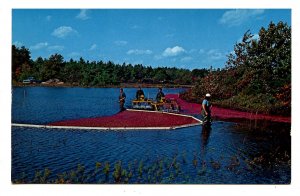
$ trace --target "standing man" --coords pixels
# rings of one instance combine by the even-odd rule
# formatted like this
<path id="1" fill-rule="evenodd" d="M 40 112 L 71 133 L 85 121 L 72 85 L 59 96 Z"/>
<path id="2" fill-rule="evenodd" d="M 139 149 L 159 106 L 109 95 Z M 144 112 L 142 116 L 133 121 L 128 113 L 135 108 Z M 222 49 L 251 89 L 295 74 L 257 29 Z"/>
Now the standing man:
<path id="1" fill-rule="evenodd" d="M 162 102 L 162 100 L 165 96 L 163 92 L 162 93 L 162 88 L 159 88 L 159 90 L 156 97 L 156 101 L 158 102 Z"/>
<path id="2" fill-rule="evenodd" d="M 208 92 L 205 96 L 205 97 L 202 103 L 202 110 L 201 114 L 202 112 L 203 121 L 203 125 L 210 125 L 211 123 L 211 108 L 212 106 L 210 102 L 211 95 Z"/>
<path id="3" fill-rule="evenodd" d="M 124 111 L 125 109 L 124 105 L 125 103 L 126 95 L 123 91 L 123 88 L 120 88 L 119 101 L 120 107 L 120 111 Z"/>

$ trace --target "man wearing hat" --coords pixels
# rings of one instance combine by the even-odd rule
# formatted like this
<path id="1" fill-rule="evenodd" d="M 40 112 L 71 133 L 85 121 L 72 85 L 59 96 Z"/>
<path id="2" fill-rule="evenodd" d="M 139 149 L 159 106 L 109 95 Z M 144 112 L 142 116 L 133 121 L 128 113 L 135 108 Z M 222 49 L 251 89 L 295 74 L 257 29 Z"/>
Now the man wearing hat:
<path id="1" fill-rule="evenodd" d="M 210 125 L 211 123 L 211 108 L 212 106 L 210 102 L 211 95 L 208 92 L 205 96 L 205 97 L 202 103 L 202 111 L 203 123 L 205 125 Z"/>
<path id="2" fill-rule="evenodd" d="M 120 111 L 124 111 L 125 109 L 124 105 L 125 103 L 126 95 L 123 90 L 123 88 L 120 88 L 119 101 L 120 107 Z"/>
<path id="3" fill-rule="evenodd" d="M 158 90 L 158 92 L 156 96 L 157 103 L 158 102 L 162 102 L 162 101 L 165 97 L 164 92 L 163 94 L 161 86 Z"/>

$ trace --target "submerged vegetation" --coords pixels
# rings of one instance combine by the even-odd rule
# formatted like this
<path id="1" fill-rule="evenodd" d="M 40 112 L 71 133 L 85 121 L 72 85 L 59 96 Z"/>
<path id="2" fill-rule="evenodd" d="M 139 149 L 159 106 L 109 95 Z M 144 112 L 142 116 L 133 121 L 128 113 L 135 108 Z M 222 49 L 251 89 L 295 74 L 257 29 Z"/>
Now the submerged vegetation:
<path id="1" fill-rule="evenodd" d="M 76 184 L 89 183 L 94 184 L 98 183 L 103 184 L 110 184 L 114 183 L 121 184 L 172 184 L 176 183 L 183 184 L 187 183 L 191 184 L 196 183 L 208 183 L 205 176 L 207 172 L 209 173 L 213 171 L 216 172 L 221 169 L 223 173 L 230 173 L 230 175 L 241 175 L 241 172 L 250 176 L 251 171 L 264 170 L 268 170 L 273 171 L 279 164 L 283 164 L 290 168 L 290 153 L 285 152 L 282 154 L 276 151 L 268 154 L 260 154 L 250 160 L 234 155 L 226 158 L 220 156 L 219 160 L 210 159 L 210 161 L 202 160 L 194 154 L 194 160 L 187 162 L 185 152 L 180 155 L 177 154 L 170 158 L 159 158 L 153 161 L 149 162 L 142 160 L 135 160 L 126 164 L 119 160 L 112 164 L 105 162 L 104 163 L 96 162 L 94 170 L 87 170 L 84 165 L 78 164 L 75 169 L 56 174 L 55 174 L 48 168 L 39 171 L 35 171 L 33 176 L 23 173 L 17 178 L 12 180 L 13 183 L 42 184 L 52 183 L 53 184 Z M 229 182 L 224 182 L 220 179 L 210 183 L 231 183 Z M 286 182 L 278 182 L 281 183 L 291 183 L 288 181 Z"/>

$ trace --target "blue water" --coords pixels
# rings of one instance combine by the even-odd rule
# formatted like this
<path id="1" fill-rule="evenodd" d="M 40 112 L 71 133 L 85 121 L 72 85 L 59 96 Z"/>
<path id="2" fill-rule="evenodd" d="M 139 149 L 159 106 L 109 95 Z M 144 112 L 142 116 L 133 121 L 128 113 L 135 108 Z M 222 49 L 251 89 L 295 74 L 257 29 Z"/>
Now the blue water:
<path id="1" fill-rule="evenodd" d="M 13 96 L 12 103 L 12 121 L 15 123 L 42 124 L 62 120 L 102 116 L 109 116 L 118 112 L 119 108 L 118 98 L 119 92 L 119 88 L 62 88 L 40 87 L 23 87 L 21 88 L 13 88 L 12 95 Z M 125 104 L 127 108 L 131 106 L 131 100 L 135 98 L 136 89 L 132 88 L 125 88 L 124 91 L 127 97 Z M 157 92 L 157 88 L 146 88 L 144 91 L 146 97 L 155 98 Z M 178 93 L 184 90 L 182 89 L 170 89 L 164 89 L 164 93 Z"/>
<path id="2" fill-rule="evenodd" d="M 215 121 L 210 129 L 204 129 L 199 126 L 167 131 L 153 130 L 118 131 L 94 131 L 54 129 L 26 128 L 12 127 L 12 180 L 19 179 L 24 173 L 29 177 L 33 177 L 36 171 L 47 168 L 51 170 L 51 177 L 54 178 L 58 174 L 76 169 L 78 164 L 84 165 L 87 173 L 92 173 L 96 162 L 110 162 L 112 171 L 115 163 L 120 160 L 124 166 L 137 161 L 143 161 L 146 166 L 158 160 L 164 159 L 166 163 L 170 164 L 174 158 L 180 163 L 181 171 L 178 177 L 173 180 L 167 180 L 168 172 L 164 173 L 165 179 L 161 183 L 221 184 L 286 184 L 291 182 L 290 150 L 290 125 L 282 124 L 262 124 L 261 128 L 253 128 L 251 124 Z M 105 116 L 117 113 L 119 109 L 117 98 L 119 90 L 114 88 L 56 88 L 34 87 L 24 87 L 20 88 L 13 88 L 12 113 L 12 122 L 19 123 L 43 124 L 55 121 L 86 117 Z M 136 89 L 126 88 L 124 90 L 127 95 L 127 107 L 129 107 L 130 99 L 134 98 Z M 146 96 L 154 97 L 158 89 L 144 89 Z M 184 89 L 164 89 L 164 93 L 178 93 Z M 265 159 L 261 161 L 257 161 L 249 165 L 250 161 L 257 160 L 261 155 Z M 90 180 L 85 183 L 96 183 L 96 181 Z M 218 167 L 214 167 L 214 162 L 218 162 Z M 108 183 L 113 183 L 113 179 L 109 179 Z M 148 183 L 144 180 L 140 183 Z"/>

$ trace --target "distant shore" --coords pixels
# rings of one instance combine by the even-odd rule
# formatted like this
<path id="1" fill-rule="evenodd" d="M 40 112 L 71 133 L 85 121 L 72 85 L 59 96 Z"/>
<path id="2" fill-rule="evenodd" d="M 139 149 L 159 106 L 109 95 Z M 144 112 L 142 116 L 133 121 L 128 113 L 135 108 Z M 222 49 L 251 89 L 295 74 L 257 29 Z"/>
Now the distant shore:
<path id="1" fill-rule="evenodd" d="M 12 86 L 15 87 L 55 87 L 53 88 L 60 87 L 67 87 L 74 88 L 78 87 L 85 88 L 136 88 L 140 87 L 145 88 L 160 88 L 158 87 L 167 88 L 192 88 L 192 85 L 184 85 L 166 84 L 162 84 L 128 83 L 121 83 L 117 85 L 92 86 L 85 86 L 67 83 L 59 84 L 54 83 L 50 84 L 43 84 L 39 83 L 31 84 L 25 84 L 18 82 L 20 83 L 13 83 Z M 291 123 L 291 116 L 286 116 L 262 114 L 253 114 L 253 112 L 245 111 L 241 111 L 234 109 L 225 108 L 221 106 L 214 106 L 213 112 L 213 116 L 220 119 L 253 119 L 266 120 Z M 190 108 L 193 108 L 190 114 L 196 114 L 200 113 L 200 104 L 195 103 L 180 99 L 177 95 L 167 95 L 169 98 L 175 96 L 181 103 L 179 104 L 187 105 L 185 104 L 192 105 Z"/>
<path id="2" fill-rule="evenodd" d="M 109 84 L 101 86 L 88 86 L 76 84 L 66 83 L 61 84 L 53 83 L 46 84 L 38 83 L 28 84 L 24 84 L 20 82 L 16 83 L 14 83 L 13 82 L 12 87 L 69 87 L 73 88 L 73 87 L 92 88 L 136 88 L 140 87 L 145 88 L 160 88 L 158 87 L 167 88 L 191 88 L 194 86 L 192 85 L 188 85 L 170 84 L 160 84 L 162 83 L 157 84 L 139 83 L 127 83 L 113 84 Z"/>

